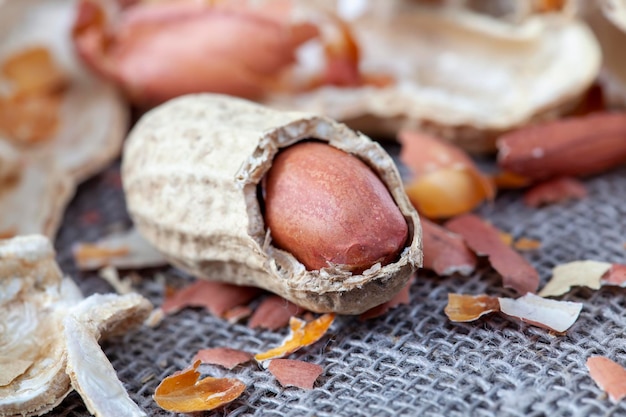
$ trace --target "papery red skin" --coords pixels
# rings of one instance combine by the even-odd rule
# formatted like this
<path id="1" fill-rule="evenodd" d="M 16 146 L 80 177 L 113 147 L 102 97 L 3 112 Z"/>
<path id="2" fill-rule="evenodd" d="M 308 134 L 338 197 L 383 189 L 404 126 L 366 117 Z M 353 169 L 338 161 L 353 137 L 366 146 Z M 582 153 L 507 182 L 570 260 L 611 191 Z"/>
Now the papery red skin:
<path id="1" fill-rule="evenodd" d="M 250 361 L 253 359 L 253 355 L 247 352 L 235 349 L 223 347 L 216 348 L 212 348 L 202 349 L 197 352 L 192 361 L 200 360 L 202 363 L 207 364 L 218 365 L 228 369 L 233 369 L 239 365 Z"/>
<path id="2" fill-rule="evenodd" d="M 410 304 L 410 289 L 415 281 L 415 274 L 409 280 L 405 286 L 390 300 L 371 309 L 361 314 L 359 317 L 360 320 L 367 320 L 379 317 L 385 314 L 390 310 L 399 306 L 403 304 Z"/>
<path id="3" fill-rule="evenodd" d="M 626 265 L 622 264 L 613 264 L 609 270 L 601 278 L 601 283 L 604 285 L 609 285 L 626 286 Z"/>
<path id="4" fill-rule="evenodd" d="M 423 249 L 423 268 L 432 270 L 441 276 L 450 275 L 455 272 L 467 275 L 475 270 L 477 262 L 476 255 L 469 249 L 461 237 L 426 219 L 421 218 Z"/>
<path id="5" fill-rule="evenodd" d="M 539 275 L 533 266 L 523 257 L 503 242 L 497 229 L 474 214 L 463 214 L 452 219 L 445 223 L 446 228 L 462 236 L 469 247 L 479 255 L 487 255 L 492 266 L 502 277 L 504 287 L 512 288 L 522 295 L 529 293 L 535 293 L 539 284 Z"/>
<path id="6" fill-rule="evenodd" d="M 269 365 L 268 369 L 276 378 L 282 386 L 295 386 L 304 389 L 313 389 L 314 384 L 317 379 L 324 369 L 321 366 L 297 360 L 287 359 L 272 359 Z"/>
<path id="7" fill-rule="evenodd" d="M 581 199 L 587 197 L 587 191 L 585 186 L 581 181 L 574 178 L 566 177 L 559 177 L 535 185 L 524 193 L 523 200 L 526 205 L 532 207 L 538 207 L 561 202 L 572 199 Z"/>
<path id="8" fill-rule="evenodd" d="M 317 142 L 305 142 L 290 146 L 276 156 L 266 177 L 265 220 L 275 245 L 291 253 L 310 270 L 318 270 L 331 264 L 342 265 L 355 273 L 359 273 L 379 262 L 383 265 L 395 261 L 404 247 L 408 236 L 408 227 L 406 221 L 385 185 L 367 165 L 354 156 L 326 144 Z"/>
<path id="9" fill-rule="evenodd" d="M 310 24 L 291 25 L 287 22 L 268 17 L 268 13 L 244 8 L 212 6 L 206 4 L 185 2 L 161 3 L 142 3 L 130 6 L 121 13 L 118 21 L 102 23 L 98 20 L 84 18 L 100 7 L 94 3 L 86 0 L 79 3 L 78 17 L 73 33 L 74 43 L 79 54 L 91 68 L 120 84 L 134 102 L 143 105 L 154 105 L 183 94 L 199 92 L 211 92 L 229 94 L 249 98 L 259 98 L 275 81 L 277 74 L 295 61 L 294 50 L 303 42 L 318 35 L 316 27 Z"/>
<path id="10" fill-rule="evenodd" d="M 161 308 L 165 314 L 173 314 L 186 307 L 203 307 L 216 316 L 221 316 L 231 309 L 245 304 L 260 294 L 259 288 L 239 286 L 220 282 L 198 280 L 166 296 Z"/>
<path id="11" fill-rule="evenodd" d="M 248 327 L 253 328 L 262 328 L 272 330 L 276 330 L 287 326 L 291 317 L 300 315 L 306 310 L 277 295 L 268 295 L 256 309 L 252 315 L 248 323 Z"/>

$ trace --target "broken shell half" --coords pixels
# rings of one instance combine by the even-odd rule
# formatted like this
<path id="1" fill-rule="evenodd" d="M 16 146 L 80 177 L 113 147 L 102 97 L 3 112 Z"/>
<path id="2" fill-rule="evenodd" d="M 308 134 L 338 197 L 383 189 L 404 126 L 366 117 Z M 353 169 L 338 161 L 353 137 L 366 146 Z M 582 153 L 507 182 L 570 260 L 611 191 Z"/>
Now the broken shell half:
<path id="1" fill-rule="evenodd" d="M 70 391 L 70 381 L 65 372 L 65 357 L 63 340 L 57 337 L 62 330 L 62 325 L 59 319 L 59 310 L 63 310 L 66 305 L 73 305 L 82 299 L 81 293 L 71 280 L 63 280 L 54 260 L 54 253 L 47 239 L 40 236 L 30 236 L 0 241 L 0 308 L 3 319 L 3 330 L 0 334 L 0 359 L 3 384 L 0 388 L 0 415 L 21 414 L 25 415 L 42 414 L 56 406 Z M 17 360 L 25 362 L 24 368 L 6 376 L 7 366 Z"/>
<path id="2" fill-rule="evenodd" d="M 55 260 L 55 254 L 48 239 L 39 235 L 29 235 L 0 241 L 0 314 L 3 318 L 0 335 L 0 416 L 20 415 L 25 416 L 45 414 L 60 403 L 73 387 L 82 395 L 89 408 L 96 416 L 115 415 L 143 415 L 131 401 L 114 373 L 101 371 L 112 367 L 96 343 L 100 336 L 119 334 L 140 323 L 147 317 L 151 309 L 150 303 L 138 294 L 118 295 L 93 295 L 85 299 L 74 282 L 68 278 L 63 278 Z M 124 412 L 106 413 L 111 406 L 101 404 L 115 399 L 115 410 Z M 106 389 L 93 391 L 90 387 L 97 381 L 98 386 Z"/>
<path id="3" fill-rule="evenodd" d="M 88 72 L 74 53 L 70 35 L 75 13 L 76 0 L 24 0 L 0 3 L 0 62 L 28 47 L 42 46 L 49 50 L 54 61 L 67 76 L 69 83 L 67 90 L 63 92 L 59 127 L 52 137 L 23 149 L 26 153 L 39 154 L 54 159 L 62 170 L 71 176 L 74 181 L 79 182 L 98 172 L 119 154 L 122 142 L 128 126 L 128 110 L 125 102 L 115 88 Z"/>
<path id="4" fill-rule="evenodd" d="M 75 185 L 68 177 L 66 172 L 62 171 L 52 159 L 39 155 L 27 155 L 21 162 L 21 166 L 14 178 L 4 183 L 0 182 L 0 237 L 9 237 L 30 234 L 42 234 L 51 238 L 55 235 L 60 225 L 65 208 L 74 194 Z"/>
<path id="5" fill-rule="evenodd" d="M 581 12 L 583 16 L 592 29 L 601 46 L 602 54 L 602 66 L 600 79 L 607 104 L 612 107 L 626 107 L 626 61 L 624 57 L 624 44 L 626 40 L 626 1 L 620 0 L 611 1 L 607 0 L 601 3 L 593 2 L 581 2 L 584 6 Z"/>
<path id="6" fill-rule="evenodd" d="M 309 114 L 280 112 L 243 100 L 221 95 L 201 94 L 175 99 L 147 113 L 133 129 L 125 145 L 122 167 L 122 177 L 129 211 L 138 230 L 175 265 L 199 277 L 264 288 L 312 311 L 358 314 L 386 301 L 403 288 L 414 269 L 422 263 L 421 232 L 418 216 L 404 192 L 401 179 L 393 161 L 380 145 L 330 119 Z M 265 226 L 260 201 L 260 184 L 280 148 L 286 147 L 305 139 L 316 139 L 359 157 L 377 174 L 388 189 L 408 224 L 410 236 L 398 260 L 385 266 L 377 264 L 356 276 L 336 266 L 309 271 L 289 252 L 274 247 Z"/>
<path id="7" fill-rule="evenodd" d="M 278 94 L 268 98 L 266 104 L 277 108 L 304 111 L 327 115 L 371 136 L 393 136 L 400 128 L 423 129 L 453 141 L 469 151 L 493 151 L 496 134 L 536 119 L 551 117 L 571 109 L 598 75 L 601 57 L 599 47 L 589 28 L 579 20 L 551 15 L 530 17 L 519 24 L 503 21 L 462 10 L 445 8 L 433 10 L 413 7 L 391 15 L 375 16 L 366 14 L 350 23 L 361 50 L 360 71 L 393 76 L 394 82 L 382 88 L 368 85 L 355 88 L 327 86 L 296 94 Z M 305 55 L 319 53 L 321 49 L 309 46 L 302 46 L 300 65 L 317 61 Z"/>

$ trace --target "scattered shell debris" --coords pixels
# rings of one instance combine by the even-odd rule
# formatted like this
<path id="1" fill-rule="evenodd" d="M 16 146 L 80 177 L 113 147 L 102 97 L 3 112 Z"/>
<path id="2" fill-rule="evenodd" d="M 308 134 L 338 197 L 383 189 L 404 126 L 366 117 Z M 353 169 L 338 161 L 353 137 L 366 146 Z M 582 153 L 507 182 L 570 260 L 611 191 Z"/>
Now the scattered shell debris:
<path id="1" fill-rule="evenodd" d="M 580 286 L 584 286 L 596 290 L 605 285 L 621 286 L 622 287 L 626 286 L 626 265 L 590 260 L 581 260 L 562 264 L 555 266 L 552 271 L 552 276 L 546 285 L 540 290 L 539 295 L 543 297 L 560 296 L 570 291 L 573 287 Z"/>
<path id="2" fill-rule="evenodd" d="M 315 319 L 308 322 L 294 317 L 290 319 L 290 335 L 284 340 L 282 345 L 264 352 L 256 354 L 254 357 L 256 361 L 261 362 L 270 359 L 281 358 L 290 354 L 301 348 L 317 342 L 327 331 L 334 321 L 335 314 L 327 313 Z"/>
<path id="3" fill-rule="evenodd" d="M 252 360 L 254 356 L 247 352 L 230 348 L 222 347 L 220 348 L 209 348 L 198 351 L 194 357 L 193 362 L 199 360 L 204 364 L 209 364 L 218 365 L 231 370 L 237 366 Z"/>
<path id="4" fill-rule="evenodd" d="M 523 194 L 523 201 L 527 206 L 534 207 L 538 207 L 551 204 L 559 203 L 570 200 L 579 200 L 587 197 L 587 190 L 584 184 L 579 180 L 569 177 L 561 177 L 549 180 L 534 185 Z"/>
<path id="5" fill-rule="evenodd" d="M 90 270 L 110 266 L 120 269 L 145 268 L 165 266 L 168 262 L 161 252 L 158 251 L 146 241 L 135 228 L 126 231 L 113 233 L 104 237 L 93 243 L 77 243 L 73 248 L 73 254 L 75 262 L 79 269 L 84 270 Z"/>
<path id="6" fill-rule="evenodd" d="M 237 378 L 219 378 L 207 377 L 200 379 L 200 373 L 197 369 L 202 361 L 196 360 L 191 366 L 164 379 L 156 389 L 153 398 L 160 407 L 166 410 L 179 413 L 190 413 L 200 411 L 209 411 L 235 400 L 242 394 L 247 386 Z"/>
<path id="7" fill-rule="evenodd" d="M 3 347 L 2 362 L 13 365 L 0 368 L 0 415 L 42 414 L 54 409 L 73 388 L 79 392 L 90 412 L 97 416 L 124 415 L 142 416 L 146 415 L 129 397 L 108 360 L 98 345 L 98 340 L 125 333 L 142 324 L 152 309 L 150 302 L 137 293 L 120 296 L 115 294 L 95 294 L 85 298 L 71 278 L 64 278 L 54 260 L 55 253 L 48 239 L 40 235 L 29 235 L 0 241 L 0 306 L 6 329 L 0 336 L 0 343 Z"/>
<path id="8" fill-rule="evenodd" d="M 443 224 L 446 228 L 463 237 L 467 245 L 479 256 L 487 256 L 492 266 L 502 276 L 503 286 L 512 288 L 521 294 L 534 293 L 539 285 L 539 275 L 533 266 L 517 252 L 503 242 L 499 230 L 476 215 L 467 213 L 456 217 Z"/>
<path id="9" fill-rule="evenodd" d="M 617 403 L 626 397 L 626 368 L 614 361 L 606 357 L 600 356 L 592 356 L 587 359 L 586 365 L 592 378 L 600 388 L 607 392 L 611 401 Z"/>
<path id="10" fill-rule="evenodd" d="M 268 365 L 268 369 L 276 378 L 282 386 L 293 386 L 304 389 L 313 389 L 315 382 L 323 371 L 322 366 L 305 362 L 304 361 L 288 359 L 272 359 Z"/>
<path id="11" fill-rule="evenodd" d="M 450 321 L 463 322 L 473 321 L 487 314 L 495 312 L 501 312 L 508 316 L 514 317 L 524 322 L 559 333 L 563 333 L 573 325 L 582 310 L 583 304 L 565 301 L 559 301 L 545 298 L 529 293 L 519 298 L 494 297 L 483 294 L 477 296 L 450 293 L 448 297 L 448 304 L 444 310 Z"/>

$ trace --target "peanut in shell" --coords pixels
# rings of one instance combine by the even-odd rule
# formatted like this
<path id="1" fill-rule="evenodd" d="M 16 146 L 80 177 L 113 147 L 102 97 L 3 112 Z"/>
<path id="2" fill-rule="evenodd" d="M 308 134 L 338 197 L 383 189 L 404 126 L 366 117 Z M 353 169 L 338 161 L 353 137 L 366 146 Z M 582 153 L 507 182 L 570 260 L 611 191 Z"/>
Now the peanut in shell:
<path id="1" fill-rule="evenodd" d="M 388 300 L 403 287 L 422 261 L 421 232 L 418 216 L 404 192 L 401 179 L 393 160 L 379 144 L 339 123 L 328 118 L 305 113 L 281 112 L 244 100 L 216 94 L 198 94 L 174 99 L 145 114 L 131 132 L 125 146 L 122 168 L 122 177 L 129 212 L 139 232 L 169 259 L 172 264 L 199 278 L 260 287 L 275 293 L 311 311 L 359 314 Z M 356 275 L 339 265 L 333 265 L 317 270 L 308 270 L 286 248 L 280 249 L 272 244 L 271 230 L 266 227 L 262 211 L 262 181 L 280 149 L 310 138 L 320 141 L 356 156 L 372 169 L 388 189 L 408 225 L 408 238 L 397 259 L 386 265 L 376 264 Z"/>

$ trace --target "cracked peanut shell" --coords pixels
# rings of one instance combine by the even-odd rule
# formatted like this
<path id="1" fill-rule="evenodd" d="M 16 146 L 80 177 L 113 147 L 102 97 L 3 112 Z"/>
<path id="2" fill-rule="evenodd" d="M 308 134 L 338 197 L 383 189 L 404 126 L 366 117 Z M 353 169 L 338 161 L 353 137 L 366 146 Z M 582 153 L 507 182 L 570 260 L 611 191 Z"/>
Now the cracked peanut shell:
<path id="1" fill-rule="evenodd" d="M 220 95 L 202 94 L 181 97 L 154 109 L 143 117 L 130 134 L 125 147 L 122 168 L 122 177 L 129 211 L 139 231 L 176 266 L 201 278 L 264 288 L 312 311 L 358 314 L 389 299 L 403 287 L 422 260 L 421 231 L 417 214 L 404 192 L 401 179 L 393 160 L 379 144 L 339 123 L 328 118 L 304 113 L 281 112 L 240 99 Z M 309 271 L 290 252 L 274 247 L 264 222 L 260 201 L 262 180 L 279 150 L 305 139 L 316 139 L 357 156 L 381 178 L 407 222 L 410 235 L 397 261 L 382 266 L 377 264 L 359 274 L 353 274 L 338 266 Z"/>

